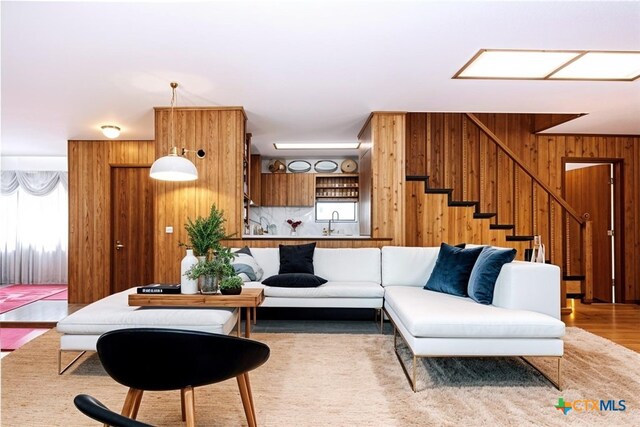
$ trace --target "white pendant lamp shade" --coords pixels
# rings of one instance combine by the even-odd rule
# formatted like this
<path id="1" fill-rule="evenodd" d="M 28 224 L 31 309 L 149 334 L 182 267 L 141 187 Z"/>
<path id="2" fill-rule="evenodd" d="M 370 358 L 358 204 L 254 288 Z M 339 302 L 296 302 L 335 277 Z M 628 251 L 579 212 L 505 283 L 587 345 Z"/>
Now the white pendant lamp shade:
<path id="1" fill-rule="evenodd" d="M 170 154 L 156 160 L 152 165 L 150 172 L 150 177 L 154 179 L 165 181 L 189 181 L 196 180 L 198 176 L 197 170 L 194 164 L 189 160 L 176 154 Z"/>

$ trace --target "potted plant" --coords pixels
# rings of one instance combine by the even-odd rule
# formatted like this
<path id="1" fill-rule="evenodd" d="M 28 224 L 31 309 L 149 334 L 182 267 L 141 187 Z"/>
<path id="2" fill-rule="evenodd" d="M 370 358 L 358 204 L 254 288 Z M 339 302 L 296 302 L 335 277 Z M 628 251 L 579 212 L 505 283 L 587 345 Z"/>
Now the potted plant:
<path id="1" fill-rule="evenodd" d="M 233 275 L 225 278 L 220 282 L 220 290 L 222 294 L 229 295 L 237 295 L 241 293 L 242 287 L 244 283 L 241 277 L 237 275 Z"/>
<path id="2" fill-rule="evenodd" d="M 212 258 L 203 260 L 192 266 L 185 274 L 189 279 L 197 279 L 199 283 L 200 292 L 204 294 L 214 294 L 218 292 L 220 281 L 227 277 L 233 276 L 236 273 L 231 263 L 234 256 L 229 248 L 225 248 L 221 247 L 219 251 L 215 253 Z"/>
<path id="3" fill-rule="evenodd" d="M 222 247 L 219 241 L 231 237 L 226 235 L 224 225 L 226 221 L 223 210 L 218 210 L 215 204 L 212 204 L 208 218 L 199 216 L 193 220 L 188 217 L 185 227 L 188 237 L 189 243 L 179 243 L 180 246 L 187 246 L 192 247 L 195 255 L 201 257 L 209 255 L 211 251 L 216 252 L 220 251 Z"/>

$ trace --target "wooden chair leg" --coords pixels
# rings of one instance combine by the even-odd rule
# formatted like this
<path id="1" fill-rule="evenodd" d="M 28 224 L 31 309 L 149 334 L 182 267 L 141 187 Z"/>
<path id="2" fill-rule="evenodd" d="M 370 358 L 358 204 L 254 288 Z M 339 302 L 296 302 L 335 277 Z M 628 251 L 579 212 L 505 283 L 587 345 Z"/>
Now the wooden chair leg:
<path id="1" fill-rule="evenodd" d="M 250 386 L 249 374 L 244 372 L 243 376 L 244 376 L 247 387 L 248 394 L 250 405 L 251 403 L 251 408 L 253 416 L 254 423 L 257 427 L 257 418 L 253 399 L 251 385 Z"/>
<path id="2" fill-rule="evenodd" d="M 129 388 L 121 414 L 129 418 L 136 419 L 141 400 L 144 391 L 139 389 Z"/>
<path id="3" fill-rule="evenodd" d="M 182 388 L 181 393 L 184 397 L 185 420 L 187 427 L 195 427 L 195 400 L 194 391 L 193 387 L 187 387 L 183 389 Z"/>
<path id="4" fill-rule="evenodd" d="M 181 411 L 182 421 L 186 421 L 185 402 L 185 390 L 183 389 L 180 390 L 181 404 Z"/>
<path id="5" fill-rule="evenodd" d="M 253 307 L 253 324 L 256 325 L 257 323 L 257 307 Z"/>
<path id="6" fill-rule="evenodd" d="M 255 416 L 253 412 L 253 406 L 247 386 L 245 374 L 242 374 L 236 377 L 238 384 L 245 414 L 247 421 L 249 427 L 256 427 L 256 421 Z"/>

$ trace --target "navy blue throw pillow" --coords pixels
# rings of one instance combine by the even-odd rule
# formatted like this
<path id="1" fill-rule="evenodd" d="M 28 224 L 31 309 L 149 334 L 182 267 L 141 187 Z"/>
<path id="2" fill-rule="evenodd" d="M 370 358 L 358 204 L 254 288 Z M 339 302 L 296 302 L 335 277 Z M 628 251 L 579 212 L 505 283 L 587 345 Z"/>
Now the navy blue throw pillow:
<path id="1" fill-rule="evenodd" d="M 298 245 L 279 245 L 280 265 L 279 274 L 294 273 L 301 273 L 314 274 L 313 258 L 316 244 L 315 242 L 310 244 Z"/>
<path id="2" fill-rule="evenodd" d="M 492 303 L 495 285 L 498 276 L 504 264 L 512 262 L 516 255 L 516 249 L 499 249 L 491 247 L 484 247 L 475 264 L 470 276 L 467 290 L 469 297 L 479 303 L 488 305 Z"/>
<path id="3" fill-rule="evenodd" d="M 262 282 L 265 285 L 277 287 L 288 287 L 292 288 L 307 287 L 317 287 L 327 282 L 327 280 L 321 277 L 312 274 L 300 273 L 288 273 L 271 276 Z"/>
<path id="4" fill-rule="evenodd" d="M 451 246 L 442 242 L 434 269 L 425 286 L 424 289 L 466 297 L 468 283 L 471 272 L 478 257 L 484 248 L 482 247 L 467 249 Z"/>

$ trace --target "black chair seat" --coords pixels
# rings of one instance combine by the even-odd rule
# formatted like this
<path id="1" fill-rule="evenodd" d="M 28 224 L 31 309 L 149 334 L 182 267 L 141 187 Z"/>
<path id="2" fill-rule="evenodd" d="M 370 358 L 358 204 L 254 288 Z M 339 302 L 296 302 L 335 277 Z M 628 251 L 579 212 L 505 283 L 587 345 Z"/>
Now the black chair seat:
<path id="1" fill-rule="evenodd" d="M 182 418 L 187 421 L 187 426 L 195 426 L 194 388 L 222 381 L 236 377 L 245 413 L 249 427 L 257 424 L 248 372 L 264 364 L 270 356 L 270 348 L 261 342 L 217 334 L 184 330 L 153 328 L 133 328 L 110 331 L 104 334 L 97 341 L 98 355 L 107 373 L 117 382 L 129 388 L 121 415 L 115 414 L 90 396 L 77 396 L 74 401 L 80 410 L 91 417 L 116 415 L 113 421 L 123 422 L 135 420 L 144 390 L 160 391 L 181 390 Z M 119 424 L 103 421 L 111 425 L 144 426 L 147 424 Z"/>
<path id="2" fill-rule="evenodd" d="M 223 381 L 254 369 L 266 362 L 270 353 L 269 347 L 259 342 L 225 335 L 169 329 L 137 328 L 110 331 L 101 336 L 96 344 L 100 359 L 107 373 L 116 381 L 128 387 L 144 390 L 160 391 L 181 389 L 188 386 L 197 387 Z"/>

